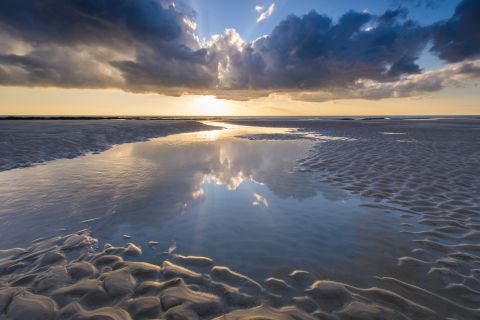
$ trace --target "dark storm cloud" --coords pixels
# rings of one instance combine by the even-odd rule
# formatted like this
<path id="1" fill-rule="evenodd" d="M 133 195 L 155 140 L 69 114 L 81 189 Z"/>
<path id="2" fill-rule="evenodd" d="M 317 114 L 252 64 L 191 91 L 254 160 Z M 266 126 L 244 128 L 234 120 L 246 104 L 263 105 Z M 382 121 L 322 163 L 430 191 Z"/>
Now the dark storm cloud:
<path id="1" fill-rule="evenodd" d="M 457 7 L 453 16 L 447 21 L 436 24 L 433 28 L 433 44 L 432 51 L 437 54 L 443 59 L 449 62 L 456 62 L 471 58 L 477 58 L 480 54 L 480 1 L 476 0 L 463 0 Z"/>
<path id="2" fill-rule="evenodd" d="M 19 55 L 13 52 L 0 54 L 0 81 L 4 84 L 16 84 L 48 86 L 54 85 L 63 86 L 97 87 L 99 84 L 116 87 L 123 83 L 124 89 L 128 89 L 133 77 L 138 85 L 147 84 L 151 86 L 209 86 L 215 78 L 205 66 L 205 50 L 200 47 L 190 24 L 195 17 L 193 11 L 176 9 L 173 3 L 151 0 L 6 0 L 0 2 L 0 29 L 11 38 L 26 43 L 33 48 L 29 53 Z M 90 71 L 98 79 L 92 79 L 76 69 L 80 68 Z M 103 48 L 103 55 L 95 54 Z M 124 79 L 118 79 L 123 75 Z"/>
<path id="3" fill-rule="evenodd" d="M 2 0 L 0 7 L 0 84 L 5 85 L 98 88 L 110 87 L 137 92 L 155 92 L 172 95 L 188 93 L 208 93 L 231 99 L 243 100 L 267 95 L 273 92 L 329 91 L 334 97 L 336 92 L 348 92 L 348 96 L 372 98 L 383 97 L 389 94 L 406 95 L 407 89 L 413 92 L 438 90 L 448 82 L 437 80 L 440 76 L 425 73 L 416 62 L 429 41 L 433 41 L 433 51 L 446 61 L 453 62 L 476 57 L 479 52 L 479 2 L 468 0 L 462 2 L 451 19 L 431 26 L 422 26 L 408 19 L 408 11 L 401 8 L 390 10 L 379 16 L 364 12 L 349 11 L 336 21 L 314 11 L 302 16 L 291 15 L 278 24 L 270 34 L 251 42 L 244 42 L 235 30 L 229 28 L 224 35 L 215 36 L 208 44 L 202 45 L 195 35 L 195 12 L 184 4 L 175 4 L 170 0 Z M 469 75 L 478 74 L 477 64 Z M 319 95 L 315 93 L 307 95 L 309 100 Z M 401 82 L 401 91 L 394 85 Z"/>
<path id="4" fill-rule="evenodd" d="M 388 11 L 378 18 L 368 13 L 346 12 L 336 24 L 328 17 L 313 11 L 301 17 L 290 15 L 276 27 L 269 36 L 261 38 L 252 43 L 245 44 L 236 50 L 220 48 L 218 54 L 220 62 L 227 69 L 231 70 L 232 74 L 222 85 L 228 88 L 262 89 L 266 88 L 301 89 L 330 86 L 343 86 L 362 78 L 383 81 L 389 81 L 402 75 L 420 72 L 420 67 L 414 62 L 429 40 L 427 30 L 411 21 L 403 19 L 405 15 L 403 11 Z M 230 33 L 224 36 L 228 38 L 234 36 Z M 235 43 L 233 40 L 226 43 Z"/>
<path id="5" fill-rule="evenodd" d="M 407 5 L 411 5 L 418 8 L 419 7 L 423 7 L 431 9 L 434 9 L 438 7 L 440 3 L 444 2 L 445 1 L 451 1 L 449 0 L 391 0 L 392 5 L 397 6 Z"/>
<path id="6" fill-rule="evenodd" d="M 136 61 L 115 61 L 110 64 L 121 71 L 129 89 L 133 91 L 155 91 L 155 87 L 167 87 L 204 88 L 209 88 L 215 84 L 216 78 L 216 72 L 207 66 L 207 51 L 204 49 L 192 50 L 185 46 L 178 46 L 174 51 L 170 51 L 171 47 L 152 54 L 150 51 L 138 53 Z"/>
<path id="7" fill-rule="evenodd" d="M 0 4 L 0 23 L 5 30 L 26 40 L 36 42 L 46 42 L 62 44 L 97 43 L 114 42 L 118 40 L 125 40 L 142 41 L 146 43 L 178 38 L 182 32 L 181 16 L 172 6 L 161 6 L 158 1 L 150 0 L 137 1 L 133 0 L 30 0 L 2 0 Z"/>

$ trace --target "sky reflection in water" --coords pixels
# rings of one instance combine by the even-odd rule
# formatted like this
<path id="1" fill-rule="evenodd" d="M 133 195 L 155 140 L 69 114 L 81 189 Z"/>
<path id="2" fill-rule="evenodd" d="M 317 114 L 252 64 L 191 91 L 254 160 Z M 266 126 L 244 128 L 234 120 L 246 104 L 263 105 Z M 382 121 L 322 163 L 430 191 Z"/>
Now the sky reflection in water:
<path id="1" fill-rule="evenodd" d="M 241 134 L 287 132 L 287 129 L 228 126 L 229 129 L 175 135 L 146 142 L 120 145 L 104 153 L 67 160 L 59 160 L 35 167 L 8 171 L 0 173 L 1 184 L 0 189 L 0 247 L 27 246 L 31 240 L 65 231 L 73 231 L 92 225 L 93 234 L 103 242 L 123 244 L 122 234 L 131 235 L 134 242 L 143 246 L 145 259 L 154 262 L 160 259 L 157 255 L 175 242 L 179 253 L 210 256 L 219 264 L 227 265 L 257 279 L 271 275 L 282 276 L 296 268 L 307 269 L 322 278 L 352 281 L 359 284 L 369 280 L 372 275 L 391 274 L 398 258 L 409 246 L 399 243 L 397 216 L 375 209 L 360 207 L 361 201 L 333 188 L 315 181 L 309 173 L 294 172 L 295 161 L 306 154 L 313 142 L 305 140 L 273 141 L 252 141 L 234 137 Z M 147 246 L 149 240 L 160 241 L 159 245 L 154 249 Z M 95 218 L 104 218 L 95 222 L 81 223 Z M 392 248 L 393 241 L 398 243 Z"/>

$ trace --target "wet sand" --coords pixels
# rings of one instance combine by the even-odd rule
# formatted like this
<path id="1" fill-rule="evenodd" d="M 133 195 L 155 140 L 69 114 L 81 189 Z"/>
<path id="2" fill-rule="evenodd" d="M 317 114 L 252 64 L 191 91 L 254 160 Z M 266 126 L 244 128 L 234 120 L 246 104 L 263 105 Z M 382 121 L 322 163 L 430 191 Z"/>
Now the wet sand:
<path id="1" fill-rule="evenodd" d="M 24 120 L 20 117 L 13 120 L 7 120 L 0 118 L 0 171 L 33 166 L 34 165 L 57 159 L 74 158 L 90 153 L 99 153 L 109 149 L 114 145 L 132 142 L 143 141 L 155 138 L 183 132 L 191 132 L 203 130 L 211 130 L 215 128 L 197 121 L 179 120 L 159 120 L 131 119 L 112 119 L 94 118 L 86 120 L 79 119 L 62 120 L 58 119 L 39 118 L 35 120 Z"/>
<path id="2" fill-rule="evenodd" d="M 159 255 L 157 264 L 142 262 L 142 248 L 132 243 L 116 247 L 107 243 L 102 250 L 96 249 L 97 240 L 90 236 L 88 229 L 73 234 L 37 241 L 29 248 L 17 248 L 1 252 L 0 269 L 0 313 L 8 319 L 113 319 L 117 320 L 136 319 L 348 319 L 472 319 L 480 316 L 480 310 L 462 306 L 417 287 L 389 278 L 382 278 L 378 280 L 403 292 L 403 296 L 389 290 L 375 287 L 361 288 L 338 282 L 312 278 L 308 272 L 294 269 L 286 279 L 269 278 L 260 283 L 225 266 L 215 265 L 215 261 L 206 257 L 187 256 L 176 254 L 174 249 Z"/>
<path id="3" fill-rule="evenodd" d="M 385 120 L 359 121 L 241 121 L 242 124 L 299 128 L 297 139 L 314 139 L 316 143 L 305 157 L 297 162 L 295 170 L 312 176 L 320 182 L 333 185 L 365 200 L 364 207 L 387 212 L 400 212 L 399 226 L 400 232 L 392 235 L 387 246 L 396 247 L 395 239 L 410 241 L 410 253 L 398 257 L 397 270 L 371 278 L 371 286 L 360 287 L 316 276 L 305 270 L 292 270 L 285 276 L 254 279 L 229 266 L 217 265 L 215 259 L 177 254 L 174 248 L 145 262 L 143 251 L 150 249 L 131 243 L 124 246 L 105 245 L 97 249 L 98 240 L 87 230 L 37 241 L 30 248 L 16 248 L 0 251 L 0 318 L 15 319 L 298 319 L 480 319 L 480 124 L 478 120 L 440 120 L 433 121 Z M 269 134 L 243 135 L 248 140 L 290 140 L 292 136 Z M 170 244 L 153 242 L 146 246 L 166 248 Z M 395 276 L 400 273 L 409 274 L 408 283 Z M 256 197 L 257 206 L 265 203 L 263 197 Z M 136 238 L 125 235 L 124 240 L 134 242 Z M 353 264 L 345 267 L 364 272 Z M 324 139 L 320 137 L 335 137 L 339 139 Z"/>
<path id="4" fill-rule="evenodd" d="M 334 185 L 370 201 L 366 206 L 388 210 L 398 210 L 403 212 L 402 234 L 413 236 L 411 253 L 398 259 L 398 268 L 416 275 L 416 285 L 422 287 L 427 283 L 439 295 L 451 298 L 463 305 L 474 308 L 480 306 L 480 119 L 436 119 L 431 121 L 412 120 L 338 121 L 331 120 L 317 121 L 235 121 L 250 125 L 297 127 L 310 134 L 342 136 L 348 139 L 320 141 L 310 152 L 308 156 L 298 162 L 297 170 L 313 174 L 321 181 Z M 399 284 L 393 279 L 386 285 L 395 287 Z"/>

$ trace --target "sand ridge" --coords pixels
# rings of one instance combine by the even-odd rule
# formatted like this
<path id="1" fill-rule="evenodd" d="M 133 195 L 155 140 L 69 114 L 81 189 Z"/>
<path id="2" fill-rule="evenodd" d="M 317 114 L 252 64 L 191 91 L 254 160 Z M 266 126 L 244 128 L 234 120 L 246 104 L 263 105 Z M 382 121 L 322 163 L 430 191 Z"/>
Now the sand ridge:
<path id="1" fill-rule="evenodd" d="M 107 244 L 102 250 L 96 249 L 97 241 L 87 230 L 72 234 L 34 241 L 30 248 L 13 248 L 0 251 L 0 319 L 226 319 L 478 319 L 480 300 L 480 211 L 480 184 L 478 124 L 473 121 L 462 123 L 449 120 L 411 123 L 407 121 L 344 122 L 340 124 L 327 122 L 291 123 L 309 133 L 349 138 L 321 142 L 312 149 L 307 157 L 299 161 L 297 170 L 314 174 L 318 179 L 337 186 L 370 200 L 367 206 L 400 212 L 403 219 L 401 235 L 412 239 L 411 254 L 398 258 L 398 269 L 415 276 L 416 280 L 409 283 L 385 275 L 372 279 L 372 288 L 362 288 L 326 279 L 315 279 L 301 269 L 282 279 L 268 277 L 263 281 L 256 281 L 226 266 L 218 266 L 208 257 L 185 256 L 171 252 L 150 263 L 142 262 L 142 247 L 133 242 L 119 247 Z"/>
<path id="2" fill-rule="evenodd" d="M 470 307 L 478 307 L 480 303 L 480 244 L 480 135 L 480 119 L 440 119 L 429 121 L 397 120 L 378 120 L 371 121 L 343 121 L 327 120 L 305 121 L 235 121 L 249 125 L 299 127 L 307 133 L 345 137 L 349 139 L 326 140 L 316 144 L 305 158 L 298 161 L 297 171 L 312 173 L 319 180 L 339 187 L 370 202 L 367 206 L 392 211 L 400 211 L 405 221 L 401 233 L 412 238 L 411 255 L 398 258 L 398 267 L 404 272 L 418 275 L 416 284 L 420 287 L 427 281 L 435 292 Z"/>
<path id="3" fill-rule="evenodd" d="M 0 319 L 109 319 L 113 320 L 146 319 L 282 319 L 290 320 L 313 319 L 474 319 L 480 316 L 480 309 L 464 307 L 425 291 L 389 278 L 379 279 L 380 283 L 402 288 L 403 295 L 387 289 L 377 287 L 359 288 L 333 281 L 312 279 L 307 271 L 293 270 L 288 279 L 267 278 L 262 284 L 225 266 L 216 266 L 213 260 L 206 257 L 191 257 L 174 254 L 166 255 L 156 264 L 141 262 L 142 249 L 133 243 L 118 247 L 106 244 L 102 251 L 97 248 L 97 239 L 93 238 L 88 230 L 82 230 L 76 233 L 38 241 L 29 248 L 4 253 L 0 263 Z M 439 302 L 443 304 L 443 313 L 434 312 Z"/>

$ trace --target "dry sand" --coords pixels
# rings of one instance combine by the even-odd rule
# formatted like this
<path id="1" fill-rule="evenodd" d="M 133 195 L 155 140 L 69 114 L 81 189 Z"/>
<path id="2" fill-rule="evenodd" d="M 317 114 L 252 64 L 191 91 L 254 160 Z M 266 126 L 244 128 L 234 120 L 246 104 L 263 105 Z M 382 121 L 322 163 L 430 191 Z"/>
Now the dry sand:
<path id="1" fill-rule="evenodd" d="M 107 244 L 101 251 L 96 248 L 97 240 L 91 236 L 87 229 L 73 234 L 38 241 L 28 249 L 17 248 L 1 252 L 0 269 L 0 319 L 24 320 L 75 319 L 220 319 L 447 319 L 474 319 L 480 317 L 480 310 L 461 306 L 416 287 L 387 278 L 379 280 L 402 290 L 403 295 L 381 288 L 358 288 L 342 283 L 311 278 L 308 272 L 294 269 L 287 279 L 268 278 L 261 284 L 224 266 L 217 266 L 210 258 L 166 254 L 158 258 L 158 264 L 141 262 L 142 249 L 131 242 L 122 248 Z"/>

